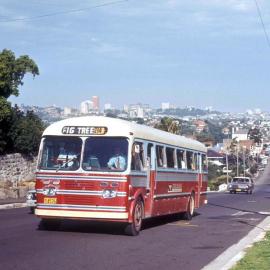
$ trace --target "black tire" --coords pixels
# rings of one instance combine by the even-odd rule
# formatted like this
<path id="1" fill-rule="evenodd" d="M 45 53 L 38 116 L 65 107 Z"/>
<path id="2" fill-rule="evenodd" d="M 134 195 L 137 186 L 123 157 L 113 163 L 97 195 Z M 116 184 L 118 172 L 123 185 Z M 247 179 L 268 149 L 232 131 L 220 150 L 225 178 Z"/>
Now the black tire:
<path id="1" fill-rule="evenodd" d="M 30 207 L 30 213 L 33 214 L 35 213 L 35 207 Z"/>
<path id="2" fill-rule="evenodd" d="M 188 204 L 187 211 L 183 213 L 183 218 L 186 220 L 191 220 L 194 214 L 195 205 L 195 201 L 194 194 L 191 194 L 189 198 Z"/>
<path id="3" fill-rule="evenodd" d="M 125 234 L 131 236 L 136 236 L 138 235 L 140 231 L 142 226 L 142 222 L 144 214 L 144 207 L 143 203 L 141 199 L 138 199 L 135 205 L 132 216 L 132 223 L 129 223 L 125 228 Z"/>
<path id="4" fill-rule="evenodd" d="M 42 230 L 46 230 L 50 231 L 55 230 L 59 230 L 61 225 L 61 220 L 55 219 L 41 219 L 40 223 L 39 224 L 39 229 Z"/>
<path id="5" fill-rule="evenodd" d="M 230 194 L 234 193 L 232 192 L 234 191 L 230 190 Z"/>

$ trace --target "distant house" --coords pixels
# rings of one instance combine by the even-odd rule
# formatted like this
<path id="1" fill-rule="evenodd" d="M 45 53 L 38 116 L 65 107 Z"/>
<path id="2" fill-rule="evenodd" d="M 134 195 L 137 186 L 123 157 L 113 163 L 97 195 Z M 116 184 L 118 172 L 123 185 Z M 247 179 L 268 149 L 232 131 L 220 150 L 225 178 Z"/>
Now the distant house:
<path id="1" fill-rule="evenodd" d="M 232 132 L 232 139 L 236 139 L 238 141 L 248 140 L 248 130 L 246 129 L 233 129 Z"/>
<path id="2" fill-rule="evenodd" d="M 207 126 L 206 122 L 202 120 L 196 120 L 195 122 L 194 120 L 194 124 L 196 127 L 196 132 L 201 133 Z"/>
<path id="3" fill-rule="evenodd" d="M 254 141 L 252 140 L 243 140 L 239 141 L 239 146 L 240 148 L 244 148 L 250 152 L 251 151 L 254 149 Z"/>

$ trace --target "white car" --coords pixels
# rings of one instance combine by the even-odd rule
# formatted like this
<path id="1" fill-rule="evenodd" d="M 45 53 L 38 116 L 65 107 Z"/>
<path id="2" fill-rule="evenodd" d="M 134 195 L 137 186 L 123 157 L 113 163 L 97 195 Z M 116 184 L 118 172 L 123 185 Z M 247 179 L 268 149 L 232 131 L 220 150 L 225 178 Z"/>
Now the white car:
<path id="1" fill-rule="evenodd" d="M 236 194 L 238 192 L 245 192 L 248 194 L 252 194 L 254 187 L 254 180 L 249 177 L 234 177 L 228 187 L 229 192 L 232 193 Z"/>
<path id="2" fill-rule="evenodd" d="M 36 190 L 29 190 L 26 196 L 26 202 L 28 207 L 30 207 L 31 213 L 35 213 L 34 212 L 36 205 Z"/>

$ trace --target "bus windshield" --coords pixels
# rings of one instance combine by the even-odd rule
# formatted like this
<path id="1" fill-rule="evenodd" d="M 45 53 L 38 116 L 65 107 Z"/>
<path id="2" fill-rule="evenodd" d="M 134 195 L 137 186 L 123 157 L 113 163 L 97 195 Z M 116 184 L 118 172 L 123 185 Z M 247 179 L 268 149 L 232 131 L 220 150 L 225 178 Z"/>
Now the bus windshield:
<path id="1" fill-rule="evenodd" d="M 85 143 L 83 159 L 82 166 L 83 169 L 89 171 L 93 170 L 94 171 L 123 171 L 127 169 L 127 165 L 128 142 L 127 138 L 119 137 L 89 137 Z"/>
<path id="2" fill-rule="evenodd" d="M 74 171 L 78 169 L 80 164 L 80 157 L 82 146 L 82 139 L 75 137 L 46 137 L 43 142 L 43 148 L 40 162 L 39 167 L 41 169 L 50 170 L 54 169 L 55 170 L 69 170 Z"/>

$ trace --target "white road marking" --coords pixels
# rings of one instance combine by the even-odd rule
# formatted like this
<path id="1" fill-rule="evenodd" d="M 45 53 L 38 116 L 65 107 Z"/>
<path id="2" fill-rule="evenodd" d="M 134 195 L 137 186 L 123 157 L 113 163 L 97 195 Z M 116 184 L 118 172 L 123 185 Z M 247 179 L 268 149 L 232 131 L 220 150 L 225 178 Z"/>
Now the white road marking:
<path id="1" fill-rule="evenodd" d="M 255 214 L 251 212 L 247 212 L 239 211 L 235 213 L 230 216 L 241 216 L 251 214 Z"/>
<path id="2" fill-rule="evenodd" d="M 263 212 L 259 212 L 259 214 L 264 215 L 270 215 L 270 212 L 265 212 L 261 211 Z"/>

